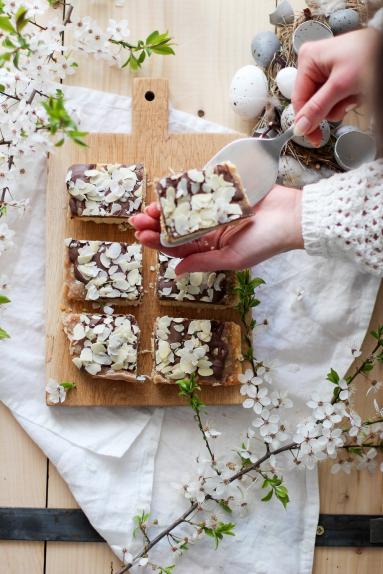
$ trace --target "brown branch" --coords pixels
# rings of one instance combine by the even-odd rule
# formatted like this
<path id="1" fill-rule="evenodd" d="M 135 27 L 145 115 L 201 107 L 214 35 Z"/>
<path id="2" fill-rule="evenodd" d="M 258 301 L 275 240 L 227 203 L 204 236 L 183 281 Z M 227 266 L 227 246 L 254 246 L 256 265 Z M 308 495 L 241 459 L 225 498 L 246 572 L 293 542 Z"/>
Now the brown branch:
<path id="1" fill-rule="evenodd" d="M 122 567 L 116 574 L 123 574 L 129 571 L 129 569 L 133 566 L 135 562 L 147 554 L 151 548 L 152 548 L 165 537 L 169 535 L 175 528 L 184 522 L 192 513 L 198 509 L 199 504 L 195 501 L 185 512 L 168 527 L 161 532 L 133 558 L 133 561 Z M 227 482 L 231 483 L 256 469 L 268 459 L 272 456 L 288 450 L 291 450 L 297 447 L 297 443 L 291 443 L 272 451 L 268 451 L 254 463 L 234 474 Z M 206 499 L 215 500 L 214 498 L 208 495 Z"/>

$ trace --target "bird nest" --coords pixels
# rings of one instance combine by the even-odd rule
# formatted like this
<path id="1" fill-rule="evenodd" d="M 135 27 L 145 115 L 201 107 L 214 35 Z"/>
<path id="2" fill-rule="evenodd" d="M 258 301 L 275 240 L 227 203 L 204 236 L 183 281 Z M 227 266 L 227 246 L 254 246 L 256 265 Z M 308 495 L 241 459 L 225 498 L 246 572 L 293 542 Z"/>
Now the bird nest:
<path id="1" fill-rule="evenodd" d="M 282 111 L 290 102 L 280 92 L 276 84 L 275 79 L 279 70 L 288 66 L 297 67 L 297 57 L 292 45 L 293 34 L 296 28 L 303 22 L 310 19 L 314 19 L 327 24 L 329 19 L 324 15 L 312 15 L 310 9 L 307 8 L 295 16 L 293 23 L 277 27 L 277 32 L 280 42 L 280 49 L 265 71 L 268 81 L 270 97 L 263 114 L 253 129 L 252 134 L 270 129 L 281 132 L 280 118 Z M 306 167 L 318 170 L 324 167 L 337 172 L 342 171 L 335 160 L 333 151 L 335 140 L 335 136 L 331 134 L 329 142 L 321 148 L 305 148 L 291 141 L 286 146 L 283 153 L 293 157 Z M 367 22 L 367 7 L 363 0 L 348 0 L 347 7 L 358 11 L 362 25 Z"/>

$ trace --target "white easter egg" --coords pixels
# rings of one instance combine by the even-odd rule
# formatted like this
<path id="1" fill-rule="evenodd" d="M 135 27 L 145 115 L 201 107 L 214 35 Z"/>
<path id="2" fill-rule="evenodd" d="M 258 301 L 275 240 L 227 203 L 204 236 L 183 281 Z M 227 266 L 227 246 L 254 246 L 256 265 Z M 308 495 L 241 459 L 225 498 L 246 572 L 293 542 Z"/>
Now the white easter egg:
<path id="1" fill-rule="evenodd" d="M 239 69 L 235 74 L 232 79 L 230 87 L 230 101 L 235 112 L 241 116 L 247 118 L 252 119 L 260 115 L 265 107 L 268 97 L 268 84 L 267 79 L 262 69 L 254 65 L 248 65 Z"/>
<path id="2" fill-rule="evenodd" d="M 292 94 L 297 74 L 298 70 L 294 67 L 285 67 L 280 70 L 277 74 L 275 79 L 279 90 L 284 97 L 288 99 L 291 99 Z"/>
<path id="3" fill-rule="evenodd" d="M 281 118 L 281 128 L 285 131 L 294 124 L 295 117 L 295 113 L 292 104 L 289 104 L 282 113 Z M 322 139 L 318 147 L 322 147 L 327 144 L 330 138 L 330 128 L 329 124 L 327 120 L 323 120 L 319 126 L 321 130 L 322 134 Z M 301 146 L 309 149 L 313 149 L 316 147 L 304 136 L 293 136 L 292 139 L 294 142 Z"/>

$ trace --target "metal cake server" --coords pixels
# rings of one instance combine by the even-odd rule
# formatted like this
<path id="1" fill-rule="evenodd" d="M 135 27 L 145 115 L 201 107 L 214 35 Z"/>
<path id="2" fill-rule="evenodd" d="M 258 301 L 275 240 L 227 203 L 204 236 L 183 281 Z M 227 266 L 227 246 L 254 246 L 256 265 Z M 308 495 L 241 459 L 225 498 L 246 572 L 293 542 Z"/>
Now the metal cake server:
<path id="1" fill-rule="evenodd" d="M 229 161 L 235 165 L 251 205 L 255 206 L 271 189 L 277 178 L 280 155 L 283 147 L 294 136 L 294 126 L 272 139 L 248 137 L 236 140 L 226 145 L 204 165 L 204 169 L 211 167 L 222 162 Z M 210 232 L 206 229 L 188 235 L 187 239 L 181 238 L 169 243 L 162 232 L 160 239 L 162 245 L 169 248 L 188 243 Z"/>

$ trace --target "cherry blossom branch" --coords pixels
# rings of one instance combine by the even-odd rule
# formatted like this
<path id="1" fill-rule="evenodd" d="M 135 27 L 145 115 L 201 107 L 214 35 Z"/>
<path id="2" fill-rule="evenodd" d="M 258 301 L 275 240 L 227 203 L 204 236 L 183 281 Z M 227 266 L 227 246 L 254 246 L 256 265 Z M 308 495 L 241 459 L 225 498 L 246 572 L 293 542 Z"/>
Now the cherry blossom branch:
<path id="1" fill-rule="evenodd" d="M 197 510 L 200 506 L 198 502 L 194 502 L 186 511 L 165 529 L 158 534 L 149 544 L 145 545 L 139 553 L 135 555 L 132 561 L 121 568 L 116 574 L 123 574 L 129 570 L 139 559 L 143 557 L 156 545 L 164 538 L 168 536 L 171 532 L 183 523 L 189 518 L 191 514 Z M 252 464 L 234 474 L 228 480 L 229 483 L 239 480 L 244 476 L 257 469 L 267 460 L 272 456 L 298 447 L 294 442 L 289 444 L 274 450 L 270 450 Z M 211 496 L 207 495 L 205 500 L 216 500 Z"/>

